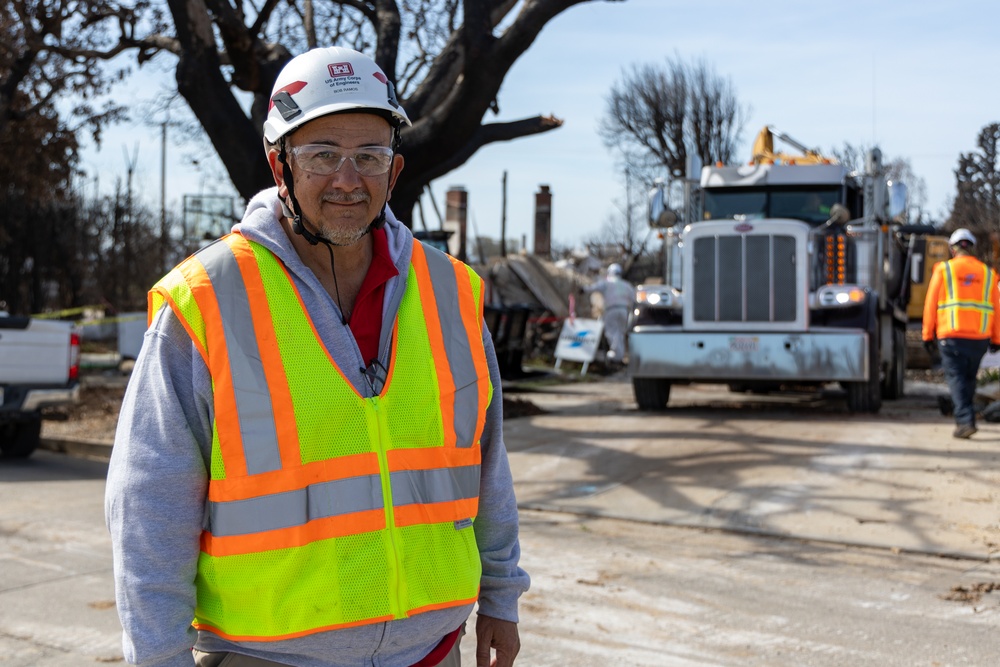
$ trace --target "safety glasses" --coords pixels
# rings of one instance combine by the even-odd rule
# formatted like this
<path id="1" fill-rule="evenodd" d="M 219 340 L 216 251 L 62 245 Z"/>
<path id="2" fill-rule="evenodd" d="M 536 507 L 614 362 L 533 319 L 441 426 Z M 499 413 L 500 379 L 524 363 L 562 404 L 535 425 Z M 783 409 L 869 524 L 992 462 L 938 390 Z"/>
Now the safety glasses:
<path id="1" fill-rule="evenodd" d="M 297 165 L 305 171 L 319 175 L 330 175 L 339 171 L 345 162 L 349 160 L 357 173 L 362 176 L 376 176 L 384 174 L 390 169 L 394 152 L 392 148 L 380 146 L 369 146 L 351 150 L 323 144 L 307 144 L 300 146 L 292 147 L 290 151 Z"/>

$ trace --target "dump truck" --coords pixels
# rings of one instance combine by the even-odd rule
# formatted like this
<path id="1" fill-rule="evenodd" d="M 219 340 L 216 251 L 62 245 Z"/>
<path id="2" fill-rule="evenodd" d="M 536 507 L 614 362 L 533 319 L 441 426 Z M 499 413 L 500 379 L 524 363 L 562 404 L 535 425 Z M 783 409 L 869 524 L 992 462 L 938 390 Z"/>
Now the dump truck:
<path id="1" fill-rule="evenodd" d="M 671 209 L 664 186 L 655 187 L 650 197 L 650 225 L 662 228 L 665 273 L 654 283 L 638 285 L 628 336 L 628 371 L 640 410 L 664 410 L 673 384 L 722 383 L 737 391 L 769 392 L 839 383 L 846 391 L 847 406 L 851 412 L 876 413 L 884 400 L 899 398 L 904 391 L 910 253 L 909 236 L 899 230 L 906 224 L 906 186 L 889 180 L 879 149 L 868 152 L 864 169 L 855 171 L 767 126 L 758 134 L 749 164 L 705 166 L 686 190 L 683 215 Z M 799 150 L 799 155 L 774 151 L 775 136 Z"/>

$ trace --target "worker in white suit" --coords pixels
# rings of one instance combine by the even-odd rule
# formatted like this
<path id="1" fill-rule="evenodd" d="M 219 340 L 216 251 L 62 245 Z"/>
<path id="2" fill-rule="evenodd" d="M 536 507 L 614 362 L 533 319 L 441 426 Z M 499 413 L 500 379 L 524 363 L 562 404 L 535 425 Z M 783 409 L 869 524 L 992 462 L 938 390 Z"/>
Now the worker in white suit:
<path id="1" fill-rule="evenodd" d="M 597 292 L 602 295 L 604 302 L 603 316 L 604 334 L 609 346 L 608 361 L 624 363 L 625 351 L 625 340 L 629 311 L 633 306 L 635 298 L 635 287 L 622 277 L 622 266 L 616 262 L 607 267 L 606 277 L 583 289 L 587 292 Z"/>

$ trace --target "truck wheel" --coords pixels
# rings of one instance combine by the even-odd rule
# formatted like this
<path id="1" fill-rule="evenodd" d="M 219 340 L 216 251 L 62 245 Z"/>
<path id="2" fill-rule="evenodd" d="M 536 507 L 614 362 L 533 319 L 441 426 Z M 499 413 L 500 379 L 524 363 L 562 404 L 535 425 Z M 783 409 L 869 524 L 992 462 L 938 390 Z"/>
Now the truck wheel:
<path id="1" fill-rule="evenodd" d="M 887 372 L 882 394 L 884 399 L 891 400 L 899 399 L 904 396 L 905 386 L 906 354 L 906 337 L 905 330 L 901 327 L 893 327 L 893 357 L 891 365 Z"/>
<path id="2" fill-rule="evenodd" d="M 669 399 L 671 384 L 668 380 L 657 378 L 633 378 L 633 388 L 636 401 L 640 410 L 645 411 L 660 411 L 665 409 Z"/>
<path id="3" fill-rule="evenodd" d="M 0 429 L 0 457 L 5 458 L 26 458 L 37 448 L 40 439 L 41 425 L 41 418 L 35 418 L 26 420 L 4 424 Z"/>
<path id="4" fill-rule="evenodd" d="M 882 383 L 880 377 L 880 364 L 878 352 L 878 338 L 877 331 L 870 335 L 869 364 L 869 381 L 843 383 L 847 393 L 847 405 L 850 412 L 855 413 L 869 413 L 873 414 L 879 412 L 882 402 Z"/>

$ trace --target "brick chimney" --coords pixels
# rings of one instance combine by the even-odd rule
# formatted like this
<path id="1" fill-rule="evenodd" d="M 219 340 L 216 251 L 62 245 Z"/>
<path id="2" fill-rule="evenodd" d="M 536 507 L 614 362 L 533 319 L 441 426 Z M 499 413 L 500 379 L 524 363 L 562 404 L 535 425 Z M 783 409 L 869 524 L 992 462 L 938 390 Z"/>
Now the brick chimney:
<path id="1" fill-rule="evenodd" d="M 461 261 L 466 261 L 467 217 L 468 194 L 463 186 L 453 186 L 446 192 L 446 211 L 444 229 L 453 232 L 448 242 L 449 253 Z"/>
<path id="2" fill-rule="evenodd" d="M 551 216 L 552 196 L 549 185 L 540 185 L 540 191 L 535 194 L 534 246 L 533 251 L 536 256 L 547 258 L 551 257 Z"/>

